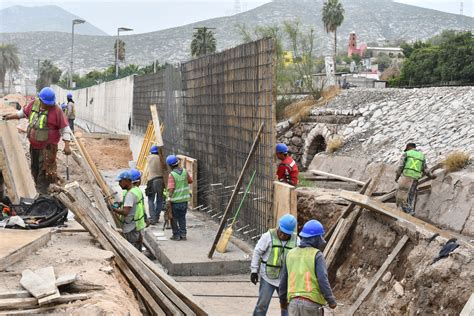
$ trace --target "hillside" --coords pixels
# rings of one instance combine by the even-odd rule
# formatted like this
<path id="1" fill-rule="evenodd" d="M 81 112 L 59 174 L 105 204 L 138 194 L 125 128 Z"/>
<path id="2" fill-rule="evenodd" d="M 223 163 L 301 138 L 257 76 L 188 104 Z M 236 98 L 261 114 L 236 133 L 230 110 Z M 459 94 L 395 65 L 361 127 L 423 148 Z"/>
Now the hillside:
<path id="1" fill-rule="evenodd" d="M 173 62 L 184 61 L 190 58 L 189 48 L 192 37 L 193 27 L 200 26 L 216 27 L 216 35 L 219 51 L 239 44 L 242 40 L 236 28 L 236 24 L 245 24 L 249 30 L 258 25 L 279 25 L 288 20 L 299 20 L 305 28 L 315 27 L 318 47 L 321 54 L 330 51 L 333 38 L 325 33 L 321 20 L 321 11 L 323 0 L 278 0 L 237 15 L 212 19 L 188 25 L 150 33 L 122 36 L 126 43 L 127 63 L 148 64 L 157 59 L 161 62 Z M 346 12 L 344 22 L 338 31 L 340 47 L 345 47 L 349 31 L 356 31 L 361 41 L 369 42 L 384 39 L 399 39 L 412 40 L 429 38 L 445 29 L 466 29 L 474 24 L 473 18 L 397 3 L 390 0 L 342 0 Z M 0 33 L 0 42 L 12 42 L 18 46 L 25 69 L 29 76 L 33 75 L 33 58 L 52 59 L 63 69 L 67 69 L 69 62 L 69 53 L 64 51 L 64 44 L 70 40 L 70 34 L 55 32 L 37 32 L 33 33 Z M 76 37 L 75 56 L 75 68 L 84 72 L 94 68 L 103 68 L 114 63 L 113 48 L 115 37 L 90 36 L 80 35 Z"/>
<path id="2" fill-rule="evenodd" d="M 80 19 L 80 17 L 74 15 L 58 6 L 52 5 L 46 6 L 31 7 L 19 6 L 13 6 L 0 10 L 0 33 L 34 32 L 40 31 L 61 32 L 71 32 L 71 21 L 75 19 Z M 77 34 L 103 36 L 107 36 L 108 34 L 91 24 L 87 22 L 74 29 Z"/>

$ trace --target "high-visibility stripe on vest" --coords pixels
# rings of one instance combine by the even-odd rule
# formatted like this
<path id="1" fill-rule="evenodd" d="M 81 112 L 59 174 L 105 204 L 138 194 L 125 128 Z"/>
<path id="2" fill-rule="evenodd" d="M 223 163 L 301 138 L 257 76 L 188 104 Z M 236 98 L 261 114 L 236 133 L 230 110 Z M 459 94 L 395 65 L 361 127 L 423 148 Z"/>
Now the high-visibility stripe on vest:
<path id="1" fill-rule="evenodd" d="M 403 175 L 414 179 L 417 180 L 421 178 L 423 173 L 423 166 L 425 159 L 425 158 L 424 154 L 419 151 L 415 150 L 410 150 L 406 152 L 407 157 L 403 171 Z"/>
<path id="2" fill-rule="evenodd" d="M 288 271 L 288 301 L 295 297 L 303 297 L 321 305 L 328 304 L 321 292 L 319 286 L 318 280 L 315 271 L 315 257 L 319 250 L 312 247 L 307 247 L 303 248 L 297 247 L 288 252 L 286 259 L 286 263 Z"/>
<path id="3" fill-rule="evenodd" d="M 173 192 L 173 194 L 171 198 L 171 202 L 176 203 L 181 203 L 190 201 L 191 196 L 190 195 L 190 190 L 188 182 L 187 172 L 186 169 L 182 169 L 182 170 L 181 174 L 180 174 L 173 170 L 171 173 L 174 179 L 175 184 L 175 188 Z"/>
<path id="4" fill-rule="evenodd" d="M 272 248 L 270 252 L 269 256 L 267 260 L 262 262 L 266 264 L 266 274 L 269 279 L 277 279 L 280 277 L 281 269 L 287 254 L 290 250 L 296 247 L 296 243 L 297 239 L 296 233 L 292 233 L 290 240 L 289 239 L 283 247 L 282 241 L 278 238 L 277 229 L 269 229 L 272 241 Z"/>
<path id="5" fill-rule="evenodd" d="M 32 128 L 43 129 L 47 127 L 47 121 L 48 111 L 46 110 L 40 112 L 40 107 L 41 103 L 37 98 L 34 103 L 32 107 L 31 113 L 29 119 L 29 126 Z"/>
<path id="6" fill-rule="evenodd" d="M 146 227 L 145 220 L 145 214 L 144 201 L 143 194 L 139 187 L 133 187 L 130 191 L 131 193 L 135 195 L 138 201 L 137 203 L 135 212 L 133 220 L 135 221 L 136 229 L 138 231 L 142 230 Z"/>

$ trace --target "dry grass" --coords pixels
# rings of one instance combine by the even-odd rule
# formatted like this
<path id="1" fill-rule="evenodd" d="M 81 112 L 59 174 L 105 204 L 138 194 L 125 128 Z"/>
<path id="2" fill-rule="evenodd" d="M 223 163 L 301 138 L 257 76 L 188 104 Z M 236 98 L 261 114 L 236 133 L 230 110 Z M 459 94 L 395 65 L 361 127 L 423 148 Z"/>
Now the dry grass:
<path id="1" fill-rule="evenodd" d="M 326 151 L 329 153 L 333 153 L 340 149 L 344 144 L 344 141 L 342 137 L 338 136 L 332 138 L 327 142 Z"/>
<path id="2" fill-rule="evenodd" d="M 303 118 L 307 117 L 312 109 L 315 107 L 323 107 L 331 100 L 339 94 L 340 88 L 332 86 L 321 93 L 322 99 L 318 101 L 311 96 L 299 101 L 293 103 L 284 108 L 284 117 L 289 118 L 294 122 L 299 122 Z"/>
<path id="3" fill-rule="evenodd" d="M 447 172 L 454 172 L 462 169 L 468 164 L 470 159 L 470 155 L 468 153 L 461 151 L 457 150 L 459 151 L 454 151 L 449 154 L 448 155 L 444 160 L 443 163 L 443 167 L 446 171 Z"/>

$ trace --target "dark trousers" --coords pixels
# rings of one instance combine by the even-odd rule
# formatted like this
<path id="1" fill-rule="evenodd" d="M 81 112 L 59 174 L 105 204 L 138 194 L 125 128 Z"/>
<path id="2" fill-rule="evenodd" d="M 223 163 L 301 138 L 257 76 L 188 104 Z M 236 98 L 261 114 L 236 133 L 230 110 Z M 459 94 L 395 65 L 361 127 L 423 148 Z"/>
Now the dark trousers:
<path id="1" fill-rule="evenodd" d="M 150 215 L 150 220 L 152 224 L 158 222 L 160 218 L 160 214 L 163 207 L 163 177 L 158 177 L 148 181 L 147 185 L 147 189 L 148 207 Z"/>
<path id="2" fill-rule="evenodd" d="M 50 183 L 56 183 L 58 179 L 57 174 L 57 167 L 56 158 L 58 146 L 54 144 L 51 144 L 41 149 L 35 149 L 30 146 L 31 170 L 33 178 L 34 179 L 37 191 L 42 194 L 47 194 L 47 190 Z"/>
<path id="3" fill-rule="evenodd" d="M 186 237 L 187 232 L 186 227 L 186 215 L 188 206 L 188 202 L 185 202 L 181 203 L 172 203 L 171 208 L 172 206 L 172 213 L 173 217 L 172 224 L 172 228 L 173 236 L 178 237 Z"/>
<path id="4" fill-rule="evenodd" d="M 70 128 L 73 133 L 74 133 L 74 120 L 76 119 L 68 119 L 69 125 Z"/>

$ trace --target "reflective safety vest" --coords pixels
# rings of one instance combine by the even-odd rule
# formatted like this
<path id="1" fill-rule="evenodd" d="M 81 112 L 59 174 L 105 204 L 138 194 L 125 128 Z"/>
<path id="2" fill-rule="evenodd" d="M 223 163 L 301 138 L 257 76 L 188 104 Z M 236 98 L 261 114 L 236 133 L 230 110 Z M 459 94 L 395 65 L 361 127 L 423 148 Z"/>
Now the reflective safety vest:
<path id="1" fill-rule="evenodd" d="M 138 201 L 137 203 L 135 212 L 133 220 L 135 221 L 136 229 L 138 231 L 142 230 L 146 227 L 145 220 L 145 211 L 143 194 L 139 187 L 134 187 L 128 192 L 130 192 L 135 195 Z"/>
<path id="2" fill-rule="evenodd" d="M 291 185 L 296 186 L 298 182 L 298 175 L 299 171 L 296 163 L 292 158 L 292 161 L 288 164 L 284 163 L 280 163 L 279 166 L 283 166 L 284 168 L 284 179 L 279 179 L 279 181 L 283 181 Z"/>
<path id="3" fill-rule="evenodd" d="M 299 297 L 303 297 L 321 305 L 325 305 L 328 304 L 320 290 L 318 280 L 315 271 L 315 257 L 319 250 L 312 247 L 308 247 L 302 248 L 298 247 L 291 250 L 287 255 L 286 260 L 286 264 L 288 272 L 288 292 L 287 297 L 290 302 L 292 298 Z"/>
<path id="4" fill-rule="evenodd" d="M 29 118 L 29 123 L 27 133 L 28 138 L 34 137 L 32 138 L 39 142 L 43 142 L 47 140 L 49 135 L 49 129 L 47 125 L 48 115 L 48 110 L 40 111 L 40 107 L 41 103 L 38 99 L 34 102 Z"/>
<path id="5" fill-rule="evenodd" d="M 181 174 L 180 174 L 173 170 L 171 173 L 174 179 L 175 183 L 175 188 L 172 195 L 171 200 L 172 203 L 181 203 L 190 201 L 191 196 L 190 195 L 190 190 L 188 182 L 187 172 L 186 169 L 182 169 L 182 170 Z"/>
<path id="6" fill-rule="evenodd" d="M 278 237 L 276 229 L 269 229 L 272 241 L 272 248 L 270 252 L 269 256 L 267 260 L 262 262 L 266 264 L 266 274 L 269 279 L 279 279 L 282 267 L 287 254 L 290 250 L 296 247 L 296 243 L 297 239 L 296 233 L 293 233 L 290 239 L 283 246 L 283 243 Z"/>
<path id="7" fill-rule="evenodd" d="M 410 150 L 406 152 L 407 157 L 403 171 L 403 175 L 410 178 L 417 180 L 421 178 L 423 174 L 423 166 L 425 159 L 425 158 L 424 154 L 419 151 L 415 150 Z"/>

